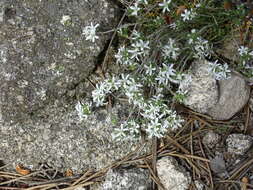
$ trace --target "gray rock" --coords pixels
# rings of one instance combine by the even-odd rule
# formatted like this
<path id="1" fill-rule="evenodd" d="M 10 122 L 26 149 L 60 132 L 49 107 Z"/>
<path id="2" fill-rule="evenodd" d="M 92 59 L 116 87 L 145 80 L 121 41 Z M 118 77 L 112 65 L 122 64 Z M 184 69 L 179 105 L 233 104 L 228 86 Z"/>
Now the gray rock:
<path id="1" fill-rule="evenodd" d="M 193 65 L 191 69 L 191 75 L 192 81 L 189 85 L 184 87 L 188 89 L 181 89 L 183 90 L 187 90 L 188 92 L 186 99 L 184 100 L 184 104 L 190 108 L 196 111 L 204 114 L 208 112 L 208 108 L 209 110 L 213 105 L 217 103 L 218 99 L 218 87 L 214 78 L 212 74 L 208 71 L 209 67 L 208 62 L 204 60 L 199 60 L 201 61 L 195 62 L 194 61 Z"/>
<path id="2" fill-rule="evenodd" d="M 195 111 L 203 114 L 207 114 L 213 117 L 213 119 L 220 120 L 227 120 L 229 119 L 243 108 L 249 99 L 250 92 L 250 88 L 244 78 L 240 74 L 233 72 L 231 73 L 231 77 L 225 80 L 216 81 L 213 75 L 208 71 L 210 66 L 207 61 L 202 60 L 194 63 L 190 73 L 192 80 L 188 86 L 184 87 L 188 89 L 181 89 L 184 90 L 188 90 L 188 93 L 184 101 L 184 104 Z"/>
<path id="3" fill-rule="evenodd" d="M 114 106 L 110 111 L 103 109 L 97 110 L 93 112 L 80 122 L 80 120 L 74 104 L 70 108 L 70 104 L 65 106 L 57 104 L 49 108 L 48 111 L 49 116 L 36 122 L 28 122 L 23 125 L 19 124 L 13 125 L 4 125 L 0 124 L 0 160 L 4 160 L 5 164 L 10 163 L 9 169 L 13 169 L 16 164 L 22 164 L 34 170 L 38 169 L 41 163 L 46 163 L 62 172 L 63 172 L 67 169 L 72 169 L 74 173 L 80 173 L 89 168 L 100 169 L 109 165 L 133 151 L 141 144 L 137 142 L 115 142 L 112 138 L 113 126 L 112 122 L 116 119 L 120 122 L 124 118 L 120 118 L 119 115 L 123 115 L 123 110 L 129 109 L 128 108 L 119 104 Z M 147 145 L 138 155 L 146 154 L 149 150 Z M 104 118 L 100 116 L 104 114 Z"/>
<path id="4" fill-rule="evenodd" d="M 62 0 L 58 1 L 1 0 L 0 5 L 0 112 L 0 159 L 11 166 L 19 163 L 34 170 L 38 169 L 40 163 L 47 163 L 58 170 L 63 171 L 70 168 L 76 173 L 80 173 L 85 169 L 92 167 L 99 169 L 108 165 L 132 151 L 140 144 L 136 142 L 113 142 L 111 135 L 113 130 L 112 117 L 120 120 L 125 118 L 119 116 L 127 108 L 117 103 L 112 110 L 98 109 L 93 109 L 91 114 L 81 121 L 75 108 L 78 98 L 88 97 L 93 88 L 85 80 L 94 68 L 99 56 L 110 36 L 98 33 L 99 39 L 94 43 L 86 40 L 82 33 L 82 29 L 91 23 L 100 25 L 97 32 L 106 31 L 113 28 L 118 23 L 117 7 L 107 0 L 77 1 Z"/>
<path id="5" fill-rule="evenodd" d="M 219 143 L 220 139 L 220 138 L 219 134 L 215 133 L 212 131 L 208 131 L 204 136 L 202 141 L 204 145 L 208 146 L 209 148 L 213 148 Z"/>
<path id="6" fill-rule="evenodd" d="M 138 169 L 134 168 L 136 169 L 114 169 L 109 170 L 106 176 L 105 182 L 101 185 L 100 190 L 146 190 L 150 189 L 151 182 L 149 178 L 148 172 L 142 169 Z"/>
<path id="7" fill-rule="evenodd" d="M 232 73 L 230 78 L 225 80 L 220 80 L 219 83 L 219 99 L 217 103 L 210 109 L 208 110 L 208 114 L 214 118 L 214 119 L 221 120 L 227 120 L 229 119 L 244 107 L 247 102 L 248 102 L 250 94 L 250 88 L 247 84 L 245 80 L 239 75 L 234 73 Z"/>
<path id="8" fill-rule="evenodd" d="M 191 183 L 191 178 L 189 172 L 185 172 L 187 171 L 181 166 L 180 167 L 176 160 L 172 157 L 163 157 L 163 158 L 157 161 L 157 173 L 160 180 L 166 190 L 188 190 Z"/>
<path id="9" fill-rule="evenodd" d="M 253 138 L 250 136 L 242 134 L 232 134 L 228 136 L 226 140 L 227 147 L 227 151 L 230 153 L 237 155 L 242 155 L 251 147 L 253 140 Z"/>
<path id="10" fill-rule="evenodd" d="M 105 0 L 79 1 L 70 1 L 66 0 L 56 1 L 3 0 L 1 0 L 0 5 L 0 101 L 1 117 L 7 122 L 21 122 L 35 116 L 37 111 L 44 108 L 47 104 L 53 104 L 55 100 L 68 96 L 68 92 L 74 89 L 82 81 L 86 78 L 95 67 L 97 57 L 104 48 L 109 36 L 98 34 L 99 38 L 94 43 L 86 40 L 82 32 L 83 28 L 91 24 L 100 24 L 98 32 L 106 31 L 113 28 L 118 23 L 117 7 Z"/>

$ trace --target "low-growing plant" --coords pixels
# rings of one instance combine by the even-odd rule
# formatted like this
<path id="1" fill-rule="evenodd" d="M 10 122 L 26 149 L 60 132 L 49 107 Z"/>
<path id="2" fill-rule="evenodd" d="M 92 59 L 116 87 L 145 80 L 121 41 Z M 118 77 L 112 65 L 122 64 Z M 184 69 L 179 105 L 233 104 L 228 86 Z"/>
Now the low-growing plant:
<path id="1" fill-rule="evenodd" d="M 230 70 L 227 63 L 224 63 L 217 57 L 216 50 L 222 43 L 226 37 L 231 36 L 231 31 L 237 27 L 241 26 L 246 16 L 245 9 L 243 6 L 228 9 L 224 9 L 222 1 L 208 0 L 191 1 L 179 0 L 136 0 L 131 2 L 125 1 L 124 5 L 128 5 L 127 11 L 127 15 L 133 23 L 131 25 L 123 24 L 117 28 L 119 37 L 123 43 L 121 43 L 115 56 L 116 62 L 122 69 L 122 73 L 118 76 L 112 76 L 97 84 L 96 89 L 92 92 L 93 102 L 98 106 L 103 106 L 107 104 L 107 97 L 114 94 L 113 98 L 127 98 L 128 103 L 132 105 L 132 110 L 127 120 L 119 124 L 118 121 L 113 136 L 115 140 L 139 140 L 141 136 L 141 132 L 145 132 L 149 138 L 155 137 L 160 138 L 164 136 L 170 130 L 175 130 L 181 127 L 183 120 L 176 112 L 171 109 L 170 105 L 172 101 L 183 102 L 187 92 L 186 88 L 191 82 L 191 78 L 187 70 L 191 62 L 196 59 L 205 59 L 209 60 L 210 65 L 210 71 L 218 81 L 229 78 L 230 74 Z M 246 47 L 240 46 L 238 50 L 242 60 L 241 64 L 244 70 L 253 70 L 247 68 L 247 61 L 252 58 L 253 53 Z M 98 37 L 95 32 L 98 25 L 92 25 L 85 28 L 83 32 L 87 40 L 95 41 Z M 149 89 L 147 94 L 144 89 Z"/>

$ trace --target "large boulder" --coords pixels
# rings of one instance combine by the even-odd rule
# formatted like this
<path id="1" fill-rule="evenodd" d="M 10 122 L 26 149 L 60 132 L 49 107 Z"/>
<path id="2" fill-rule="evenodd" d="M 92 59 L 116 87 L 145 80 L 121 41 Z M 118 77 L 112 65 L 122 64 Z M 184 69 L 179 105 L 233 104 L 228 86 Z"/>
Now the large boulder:
<path id="1" fill-rule="evenodd" d="M 67 0 L 56 1 L 24 0 L 1 0 L 0 5 L 0 107 L 0 160 L 13 165 L 22 164 L 33 169 L 37 169 L 41 163 L 46 163 L 59 170 L 63 171 L 69 168 L 80 174 L 86 168 L 91 167 L 99 169 L 119 159 L 136 148 L 138 144 L 134 142 L 116 142 L 112 140 L 113 122 L 115 118 L 119 121 L 123 118 L 125 107 L 117 103 L 111 111 L 104 108 L 92 110 L 91 114 L 81 120 L 76 109 L 77 102 L 88 103 L 90 92 L 94 89 L 86 79 L 94 69 L 96 64 L 110 37 L 101 33 L 115 27 L 119 20 L 118 9 L 111 1 L 101 0 L 84 1 L 80 0 L 71 1 Z M 83 28 L 92 25 L 100 24 L 97 29 L 99 38 L 94 42 L 88 41 L 83 34 Z"/>
<path id="2" fill-rule="evenodd" d="M 99 24 L 98 32 L 106 31 L 117 25 L 118 18 L 116 7 L 110 3 L 104 0 L 82 1 L 66 1 L 68 0 L 56 1 L 20 0 L 2 0 L 0 3 L 0 107 L 2 119 L 7 122 L 21 122 L 35 116 L 37 111 L 58 99 L 64 97 L 82 81 L 86 78 L 95 67 L 97 57 L 104 48 L 109 37 L 108 35 L 99 35 L 99 39 L 94 42 L 87 41 L 83 33 L 83 28 L 91 24 Z"/>

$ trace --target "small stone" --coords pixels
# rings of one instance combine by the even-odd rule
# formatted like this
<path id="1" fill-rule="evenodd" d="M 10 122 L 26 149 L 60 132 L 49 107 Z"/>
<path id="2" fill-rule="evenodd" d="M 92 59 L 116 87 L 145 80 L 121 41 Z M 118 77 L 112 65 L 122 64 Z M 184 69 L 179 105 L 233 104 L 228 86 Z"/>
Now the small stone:
<path id="1" fill-rule="evenodd" d="M 134 169 L 114 169 L 109 170 L 106 176 L 105 182 L 103 183 L 99 189 L 102 190 L 147 190 L 150 188 L 151 182 L 149 179 L 148 174 L 148 172 L 142 169 L 138 169 L 134 168 Z"/>
<path id="2" fill-rule="evenodd" d="M 215 133 L 212 131 L 207 131 L 209 132 L 204 135 L 206 136 L 204 136 L 202 141 L 204 145 L 208 146 L 209 148 L 213 148 L 217 145 L 220 140 L 220 136 L 216 133 Z"/>
<path id="3" fill-rule="evenodd" d="M 180 167 L 178 163 L 173 157 L 163 157 L 162 159 L 158 160 L 157 165 L 157 172 L 161 182 L 166 190 L 185 190 L 189 189 L 189 185 L 191 184 L 191 178 L 189 172 L 186 172 L 185 167 L 184 169 L 181 165 Z"/>
<path id="4" fill-rule="evenodd" d="M 196 190 L 204 190 L 204 186 L 200 181 L 196 180 L 194 181 L 196 188 Z"/>
<path id="5" fill-rule="evenodd" d="M 209 67 L 210 67 L 207 61 L 205 60 L 201 60 L 193 63 L 193 66 L 191 70 L 191 76 L 192 80 L 189 86 L 184 87 L 188 89 L 181 89 L 183 90 L 187 90 L 188 92 L 187 96 L 184 101 L 184 104 L 190 108 L 196 111 L 204 114 L 208 112 L 208 111 L 213 105 L 217 103 L 218 99 L 218 86 L 217 86 L 215 78 L 213 76 L 209 71 Z"/>
<path id="6" fill-rule="evenodd" d="M 234 73 L 232 73 L 230 78 L 228 79 L 219 81 L 219 99 L 217 103 L 208 111 L 208 114 L 214 118 L 212 119 L 221 120 L 227 120 L 229 119 L 242 109 L 248 101 L 249 100 L 250 92 L 250 88 L 247 84 L 245 80 L 239 75 Z"/>
<path id="7" fill-rule="evenodd" d="M 242 155 L 251 147 L 253 140 L 253 138 L 250 136 L 242 134 L 232 134 L 228 136 L 226 140 L 227 147 L 227 151 L 230 153 L 238 155 Z"/>

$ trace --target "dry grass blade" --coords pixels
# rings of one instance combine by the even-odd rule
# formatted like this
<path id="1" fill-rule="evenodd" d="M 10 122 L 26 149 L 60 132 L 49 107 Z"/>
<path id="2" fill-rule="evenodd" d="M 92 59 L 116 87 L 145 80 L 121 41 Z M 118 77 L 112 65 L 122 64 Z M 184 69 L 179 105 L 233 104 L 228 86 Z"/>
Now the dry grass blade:
<path id="1" fill-rule="evenodd" d="M 239 181 L 231 180 L 221 180 L 217 182 L 220 183 L 233 183 L 241 185 L 244 185 L 242 184 L 249 186 L 247 187 L 253 188 L 253 185 L 248 183 L 244 183 Z"/>
<path id="2" fill-rule="evenodd" d="M 159 157 L 168 156 L 173 156 L 185 159 L 189 159 L 190 158 L 203 161 L 208 162 L 210 162 L 210 160 L 208 159 L 193 155 L 184 154 L 172 153 L 162 153 L 164 154 L 160 154 Z"/>
<path id="3" fill-rule="evenodd" d="M 239 177 L 240 173 L 242 173 L 245 169 L 248 170 L 250 169 L 249 165 L 250 167 L 253 163 L 253 158 L 249 158 L 243 163 L 241 164 L 243 165 L 239 165 L 239 168 L 235 168 L 231 173 L 231 178 L 230 176 L 228 180 L 232 180 L 237 178 L 238 175 Z"/>
<path id="4" fill-rule="evenodd" d="M 81 181 L 87 177 L 87 176 L 91 174 L 92 170 L 89 169 L 89 170 L 84 173 L 79 179 L 74 182 L 71 186 L 75 186 L 76 185 Z"/>
<path id="5" fill-rule="evenodd" d="M 214 188 L 213 177 L 212 179 L 212 174 L 210 166 L 208 162 L 206 162 L 206 163 L 208 170 L 210 181 L 211 186 L 212 190 Z M 199 145 L 200 148 L 203 156 L 206 157 L 204 150 L 202 146 L 201 141 L 202 140 L 198 139 Z"/>
<path id="6" fill-rule="evenodd" d="M 29 179 L 33 179 L 29 177 L 37 176 L 36 175 L 41 173 L 43 171 L 36 171 L 38 172 L 34 172 L 24 176 L 19 175 L 13 179 L 0 183 L 0 185 L 3 185 L 15 182 L 25 182 L 22 180 Z M 43 170 L 46 171 L 53 171 L 53 169 L 46 169 L 48 170 Z"/>
<path id="7" fill-rule="evenodd" d="M 250 109 L 249 104 L 246 109 L 248 110 L 246 110 L 247 114 L 245 122 L 244 133 L 245 135 L 247 131 L 249 126 L 250 116 Z"/>
<path id="8" fill-rule="evenodd" d="M 96 182 L 87 182 L 85 183 L 73 186 L 72 186 L 66 188 L 61 189 L 63 190 L 74 190 L 78 188 L 86 187 L 95 183 Z"/>
<path id="9" fill-rule="evenodd" d="M 157 155 L 157 138 L 155 137 L 153 137 L 152 142 L 152 165 L 153 171 L 156 176 L 157 173 L 156 169 Z M 152 184 L 153 189 L 157 188 L 156 187 L 155 183 Z"/>
<path id="10" fill-rule="evenodd" d="M 167 139 L 177 147 L 185 153 L 188 154 L 190 154 L 190 152 L 181 145 L 175 140 L 173 139 L 169 136 L 167 136 Z"/>

